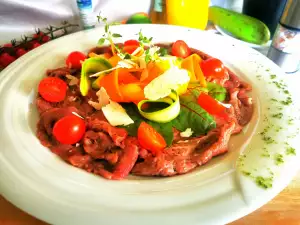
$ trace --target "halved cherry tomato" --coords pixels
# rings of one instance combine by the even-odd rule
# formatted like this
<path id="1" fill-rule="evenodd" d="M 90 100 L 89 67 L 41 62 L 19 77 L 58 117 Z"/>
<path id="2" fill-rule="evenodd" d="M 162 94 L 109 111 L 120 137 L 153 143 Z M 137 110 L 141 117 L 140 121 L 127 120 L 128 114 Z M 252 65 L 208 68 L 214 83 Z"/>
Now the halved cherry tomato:
<path id="1" fill-rule="evenodd" d="M 181 40 L 177 40 L 177 41 L 173 43 L 172 47 L 172 51 L 171 51 L 173 56 L 178 56 L 176 57 L 184 58 L 188 57 L 191 53 L 191 51 L 187 44 L 183 41 Z"/>
<path id="2" fill-rule="evenodd" d="M 56 139 L 63 144 L 74 144 L 80 141 L 82 138 L 85 132 L 86 128 L 84 120 L 79 117 L 75 115 L 70 115 L 62 118 L 56 122 L 53 128 L 53 134 Z"/>
<path id="3" fill-rule="evenodd" d="M 128 40 L 124 42 L 124 46 L 123 50 L 128 53 L 131 54 L 140 46 L 139 42 L 136 40 Z"/>
<path id="4" fill-rule="evenodd" d="M 226 74 L 226 69 L 224 65 L 219 59 L 215 58 L 209 58 L 209 59 L 201 61 L 200 64 L 201 70 L 202 68 L 203 73 L 206 77 L 221 78 L 223 78 Z"/>
<path id="5" fill-rule="evenodd" d="M 224 106 L 212 97 L 209 95 L 205 93 L 201 93 L 198 98 L 198 104 L 206 111 L 210 114 L 214 116 L 228 117 L 227 116 L 226 111 L 226 107 Z"/>
<path id="6" fill-rule="evenodd" d="M 67 86 L 66 82 L 58 78 L 54 77 L 46 77 L 39 83 L 38 90 L 39 94 L 47 101 L 52 102 L 59 102 L 63 100 L 64 100 L 65 96 L 66 96 Z"/>
<path id="7" fill-rule="evenodd" d="M 87 57 L 86 56 L 86 55 L 81 52 L 77 51 L 73 51 L 75 52 L 71 52 L 68 56 L 66 60 L 66 65 L 70 68 L 77 69 L 81 69 L 82 63 Z"/>
<path id="8" fill-rule="evenodd" d="M 138 140 L 141 146 L 146 149 L 150 151 L 155 154 L 164 149 L 167 145 L 162 135 L 157 132 L 154 128 L 145 122 L 142 122 L 139 127 L 138 130 L 137 134 Z"/>
<path id="9" fill-rule="evenodd" d="M 124 46 L 123 51 L 129 54 L 131 54 L 140 46 L 136 46 L 132 45 L 133 46 Z"/>
<path id="10" fill-rule="evenodd" d="M 133 40 L 132 38 L 132 40 L 128 40 L 124 42 L 124 46 L 139 46 L 140 44 L 137 40 Z"/>

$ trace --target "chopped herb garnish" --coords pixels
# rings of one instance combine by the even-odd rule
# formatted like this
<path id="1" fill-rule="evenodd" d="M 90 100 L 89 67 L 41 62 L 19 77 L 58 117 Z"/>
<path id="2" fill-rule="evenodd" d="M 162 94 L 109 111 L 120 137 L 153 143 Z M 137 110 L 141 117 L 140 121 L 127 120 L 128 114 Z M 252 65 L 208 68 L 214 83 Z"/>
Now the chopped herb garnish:
<path id="1" fill-rule="evenodd" d="M 280 103 L 282 103 L 284 105 L 289 105 L 293 102 L 292 101 L 291 97 L 286 97 L 288 98 L 284 101 L 280 101 Z"/>
<path id="2" fill-rule="evenodd" d="M 278 153 L 279 154 L 276 154 L 274 158 L 275 162 L 276 165 L 280 165 L 280 164 L 284 163 L 283 155 Z"/>
<path id="3" fill-rule="evenodd" d="M 272 79 L 275 79 L 276 77 L 276 75 L 272 74 L 274 75 L 270 75 L 271 80 Z"/>
<path id="4" fill-rule="evenodd" d="M 273 114 L 272 117 L 275 118 L 281 119 L 283 117 L 283 113 L 276 113 L 278 114 Z"/>
<path id="5" fill-rule="evenodd" d="M 271 101 L 278 102 L 278 100 L 274 98 L 271 98 Z"/>
<path id="6" fill-rule="evenodd" d="M 288 147 L 286 150 L 286 154 L 289 155 L 296 155 L 296 152 L 295 148 L 291 147 Z"/>
<path id="7" fill-rule="evenodd" d="M 251 176 L 251 173 L 247 171 L 242 171 L 243 174 L 247 176 Z"/>
<path id="8" fill-rule="evenodd" d="M 271 188 L 272 186 L 273 181 L 273 177 L 269 177 L 265 178 L 261 176 L 257 176 L 255 180 L 257 185 L 263 188 L 268 189 L 266 188 Z"/>

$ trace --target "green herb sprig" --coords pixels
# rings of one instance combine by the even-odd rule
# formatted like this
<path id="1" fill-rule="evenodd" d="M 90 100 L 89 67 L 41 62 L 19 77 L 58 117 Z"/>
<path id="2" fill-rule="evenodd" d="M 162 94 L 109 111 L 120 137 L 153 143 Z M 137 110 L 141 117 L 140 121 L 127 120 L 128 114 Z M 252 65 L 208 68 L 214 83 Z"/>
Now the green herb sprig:
<path id="1" fill-rule="evenodd" d="M 105 41 L 108 41 L 112 47 L 112 52 L 115 53 L 114 51 L 116 50 L 120 53 L 121 53 L 121 49 L 119 47 L 115 46 L 113 42 L 113 38 L 117 38 L 122 37 L 122 35 L 117 33 L 112 33 L 110 29 L 110 26 L 114 25 L 118 25 L 120 23 L 108 23 L 107 18 L 103 17 L 100 15 L 98 15 L 97 18 L 99 23 L 101 22 L 105 24 L 104 28 L 105 32 L 102 36 L 103 37 L 98 40 L 98 46 L 104 45 Z"/>

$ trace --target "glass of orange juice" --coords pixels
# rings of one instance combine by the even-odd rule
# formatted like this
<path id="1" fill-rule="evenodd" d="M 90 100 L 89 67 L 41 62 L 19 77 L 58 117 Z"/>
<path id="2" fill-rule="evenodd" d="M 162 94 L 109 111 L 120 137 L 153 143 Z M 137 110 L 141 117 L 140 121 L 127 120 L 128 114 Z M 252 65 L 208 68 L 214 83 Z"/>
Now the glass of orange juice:
<path id="1" fill-rule="evenodd" d="M 166 0 L 166 5 L 167 23 L 169 24 L 189 27 L 193 28 L 197 28 L 203 30 L 205 29 L 207 24 L 208 18 L 208 11 L 210 0 Z"/>

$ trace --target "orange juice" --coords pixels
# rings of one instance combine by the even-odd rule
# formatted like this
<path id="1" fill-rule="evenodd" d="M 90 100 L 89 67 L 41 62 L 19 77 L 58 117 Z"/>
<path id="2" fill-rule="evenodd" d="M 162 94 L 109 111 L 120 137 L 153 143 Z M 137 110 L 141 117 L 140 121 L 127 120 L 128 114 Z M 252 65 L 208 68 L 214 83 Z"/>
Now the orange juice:
<path id="1" fill-rule="evenodd" d="M 183 26 L 204 30 L 206 27 L 208 19 L 208 12 L 209 4 L 210 0 L 166 0 L 166 6 L 167 20 L 168 24 L 178 25 Z"/>

